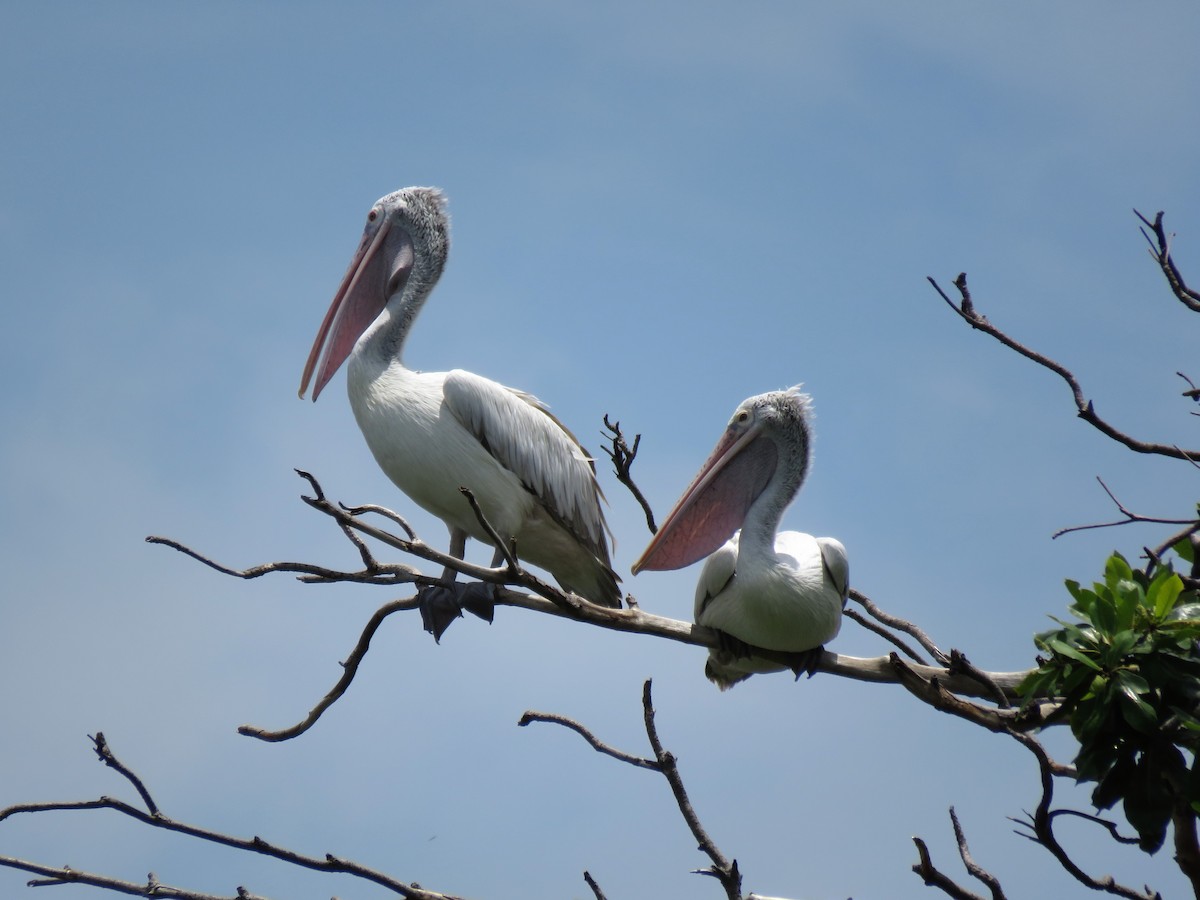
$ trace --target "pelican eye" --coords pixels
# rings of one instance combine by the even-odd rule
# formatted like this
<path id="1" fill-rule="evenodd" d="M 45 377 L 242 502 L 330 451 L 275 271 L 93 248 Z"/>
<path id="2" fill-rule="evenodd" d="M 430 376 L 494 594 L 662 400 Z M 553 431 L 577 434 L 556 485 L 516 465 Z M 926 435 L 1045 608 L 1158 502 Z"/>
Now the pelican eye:
<path id="1" fill-rule="evenodd" d="M 368 214 L 368 222 L 374 222 L 378 216 L 378 210 L 372 209 Z"/>
<path id="2" fill-rule="evenodd" d="M 736 418 L 737 423 L 744 423 L 748 421 L 751 417 L 749 411 L 741 411 Z"/>

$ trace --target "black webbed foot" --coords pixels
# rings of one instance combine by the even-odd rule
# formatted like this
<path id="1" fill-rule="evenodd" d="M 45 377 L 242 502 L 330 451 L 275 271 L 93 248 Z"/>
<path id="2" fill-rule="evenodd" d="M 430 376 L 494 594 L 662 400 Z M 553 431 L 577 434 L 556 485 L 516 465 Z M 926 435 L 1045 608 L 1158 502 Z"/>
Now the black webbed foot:
<path id="1" fill-rule="evenodd" d="M 823 644 L 811 649 L 793 654 L 793 662 L 789 667 L 798 681 L 803 672 L 810 678 L 814 675 L 822 659 L 825 649 Z"/>
<path id="2" fill-rule="evenodd" d="M 740 639 L 728 633 L 715 628 L 720 652 L 733 660 L 749 658 L 754 654 L 754 648 Z"/>
<path id="3" fill-rule="evenodd" d="M 464 610 L 490 623 L 493 619 L 495 602 L 495 585 L 473 581 L 465 584 L 455 581 L 447 585 L 432 585 L 421 590 L 418 595 L 423 628 L 434 636 L 436 642 L 440 643 L 440 639 L 453 621 L 462 616 Z"/>

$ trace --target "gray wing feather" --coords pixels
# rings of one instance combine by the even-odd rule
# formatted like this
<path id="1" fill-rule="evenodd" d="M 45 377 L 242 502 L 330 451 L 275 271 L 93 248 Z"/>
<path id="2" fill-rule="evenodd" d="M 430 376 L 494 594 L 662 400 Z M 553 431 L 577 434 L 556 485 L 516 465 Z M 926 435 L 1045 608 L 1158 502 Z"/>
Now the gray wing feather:
<path id="1" fill-rule="evenodd" d="M 845 547 L 836 538 L 816 538 L 821 554 L 825 570 L 844 602 L 848 598 L 849 584 L 849 565 Z"/>
<path id="2" fill-rule="evenodd" d="M 575 438 L 549 411 L 548 407 L 531 394 L 514 390 L 464 370 L 455 370 L 448 373 L 444 383 L 444 397 L 447 408 L 503 466 L 515 474 L 527 488 L 540 499 L 551 515 L 583 542 L 607 565 L 609 558 L 606 536 L 607 526 L 600 505 L 601 493 L 595 477 L 594 463 Z"/>

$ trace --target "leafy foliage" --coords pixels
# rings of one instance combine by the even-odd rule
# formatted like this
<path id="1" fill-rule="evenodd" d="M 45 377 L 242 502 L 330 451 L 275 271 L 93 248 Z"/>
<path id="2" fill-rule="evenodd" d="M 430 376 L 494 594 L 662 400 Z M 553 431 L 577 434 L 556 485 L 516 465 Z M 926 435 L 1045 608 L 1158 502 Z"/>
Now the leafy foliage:
<path id="1" fill-rule="evenodd" d="M 1069 579 L 1065 584 L 1074 601 L 1069 609 L 1079 622 L 1057 621 L 1061 627 L 1035 636 L 1039 665 L 1020 687 L 1026 698 L 1057 697 L 1063 701 L 1058 715 L 1065 716 L 1081 747 L 1074 762 L 1079 780 L 1097 783 L 1091 798 L 1098 809 L 1108 809 L 1121 800 L 1126 818 L 1138 832 L 1141 849 L 1154 853 L 1162 844 L 1174 810 L 1200 810 L 1200 773 L 1195 760 L 1200 737 L 1200 596 L 1188 590 L 1169 564 L 1160 566 L 1151 578 L 1147 571 L 1132 569 L 1123 556 L 1114 552 L 1105 564 L 1104 581 L 1087 588 Z M 1192 563 L 1192 545 L 1184 540 L 1175 549 L 1180 558 Z"/>

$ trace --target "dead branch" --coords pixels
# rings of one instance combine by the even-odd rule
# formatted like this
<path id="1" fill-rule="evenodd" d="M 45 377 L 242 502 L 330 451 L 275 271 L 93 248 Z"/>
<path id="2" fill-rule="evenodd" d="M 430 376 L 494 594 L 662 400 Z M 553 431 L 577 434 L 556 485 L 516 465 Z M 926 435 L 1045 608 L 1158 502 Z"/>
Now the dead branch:
<path id="1" fill-rule="evenodd" d="M 1086 530 L 1114 527 L 1134 523 L 1164 524 L 1175 525 L 1188 525 L 1200 529 L 1200 519 L 1172 519 L 1147 516 L 1131 512 L 1116 497 L 1100 477 L 1096 475 L 1096 480 L 1125 518 L 1110 522 L 1068 527 L 1058 530 L 1052 536 L 1053 540 L 1065 534 Z"/>
<path id="2" fill-rule="evenodd" d="M 642 696 L 643 720 L 648 740 L 654 753 L 654 761 L 618 750 L 598 740 L 584 725 L 564 716 L 526 711 L 519 723 L 522 727 L 533 721 L 545 722 L 562 725 L 579 734 L 597 751 L 636 767 L 660 772 L 667 780 L 681 815 L 698 843 L 698 849 L 705 853 L 711 861 L 711 866 L 693 872 L 714 877 L 720 882 L 730 900 L 742 900 L 741 887 L 741 876 L 736 860 L 729 860 L 716 845 L 703 826 L 689 798 L 674 755 L 665 749 L 657 732 L 652 696 L 652 680 L 644 681 Z"/>
<path id="3" fill-rule="evenodd" d="M 583 874 L 584 879 L 593 892 L 595 900 L 606 900 L 606 896 L 601 889 L 598 884 L 588 871 L 585 870 Z"/>
<path id="4" fill-rule="evenodd" d="M 243 838 L 208 829 L 171 818 L 154 805 L 141 779 L 115 757 L 102 735 L 98 733 L 93 741 L 98 757 L 133 785 L 146 804 L 146 810 L 107 796 L 90 801 L 16 804 L 0 810 L 0 823 L 18 814 L 38 814 L 50 812 L 72 812 L 107 809 L 149 826 L 238 850 L 259 854 L 298 867 L 327 873 L 342 874 L 381 886 L 408 900 L 462 900 L 455 896 L 427 890 L 356 862 L 329 854 L 319 857 L 302 854 L 258 837 Z M 80 883 L 137 896 L 169 897 L 181 900 L 263 900 L 239 887 L 234 898 L 225 898 L 160 884 L 152 873 L 148 883 L 140 884 L 65 867 L 50 867 L 35 862 L 0 856 L 0 865 L 45 876 L 46 880 L 29 882 L 33 886 Z"/>
<path id="5" fill-rule="evenodd" d="M 393 601 L 377 609 L 364 628 L 357 643 L 342 666 L 343 672 L 336 684 L 318 702 L 303 720 L 290 727 L 274 731 L 247 724 L 237 727 L 240 734 L 269 742 L 277 742 L 292 739 L 309 730 L 330 706 L 343 696 L 349 688 L 368 649 L 372 638 L 384 620 L 393 613 L 418 608 L 418 599 L 414 597 L 408 599 Z"/>
<path id="6" fill-rule="evenodd" d="M 224 897 L 192 891 L 161 884 L 152 872 L 145 883 L 139 884 L 107 876 L 75 870 L 68 866 L 52 867 L 17 858 L 0 856 L 0 866 L 47 877 L 27 881 L 27 887 L 54 886 L 68 884 L 83 884 L 108 890 L 113 892 L 142 897 L 171 898 L 178 900 L 268 900 L 238 887 L 236 895 Z"/>
<path id="7" fill-rule="evenodd" d="M 550 713 L 543 713 L 530 710 L 524 713 L 518 722 L 518 726 L 524 727 L 534 722 L 556 724 L 574 731 L 579 734 L 594 750 L 635 767 L 661 771 L 658 761 L 632 755 L 617 749 L 601 741 L 588 729 L 579 722 L 562 715 Z"/>
<path id="8" fill-rule="evenodd" d="M 1083 390 L 1075 376 L 1061 364 L 1023 345 L 989 322 L 987 318 L 975 310 L 967 284 L 966 273 L 961 273 L 953 282 L 960 295 L 960 303 L 955 303 L 931 276 L 927 279 L 948 306 L 973 328 L 982 331 L 1019 354 L 1058 375 L 1066 382 L 1072 393 L 1079 417 L 1110 438 L 1139 453 L 1152 454 L 1183 460 L 1200 457 L 1200 450 L 1183 450 L 1177 446 L 1141 441 L 1117 429 L 1096 413 L 1093 402 L 1086 399 Z"/>
<path id="9" fill-rule="evenodd" d="M 927 660 L 898 636 L 894 634 L 881 624 L 872 620 L 853 609 L 848 608 L 843 611 L 843 615 L 868 630 L 876 634 L 895 646 L 903 653 L 915 662 L 922 664 L 928 664 Z"/>
<path id="10" fill-rule="evenodd" d="M 641 434 L 636 434 L 632 447 L 628 445 L 621 430 L 619 422 L 611 422 L 607 413 L 603 417 L 604 426 L 609 432 L 605 437 L 611 444 L 611 450 L 607 447 L 602 447 L 613 463 L 614 473 L 620 482 L 627 487 L 643 510 L 649 531 L 654 535 L 657 530 L 652 508 L 632 478 L 631 468 L 640 444 Z"/>
<path id="11" fill-rule="evenodd" d="M 922 878 L 927 886 L 935 886 L 956 900 L 985 900 L 982 896 L 974 893 L 959 885 L 933 865 L 927 846 L 921 838 L 912 838 L 918 850 L 919 860 L 911 869 Z M 961 861 L 969 874 L 987 886 L 993 900 L 1006 900 L 1006 896 L 998 880 L 976 863 L 970 853 L 967 842 L 954 808 L 950 807 L 949 812 Z"/>
<path id="12" fill-rule="evenodd" d="M 1140 229 L 1150 247 L 1151 255 L 1159 265 L 1168 283 L 1178 299 L 1188 308 L 1196 312 L 1200 312 L 1200 293 L 1188 287 L 1173 260 L 1170 249 L 1170 238 L 1165 231 L 1163 224 L 1163 212 L 1159 211 L 1152 222 L 1135 209 L 1135 215 L 1147 226 Z M 1154 237 L 1147 233 L 1146 227 L 1152 230 Z"/>
<path id="13" fill-rule="evenodd" d="M 441 552 L 422 542 L 401 516 L 377 505 L 346 506 L 329 501 L 314 475 L 297 470 L 313 489 L 314 496 L 301 497 L 307 505 L 332 518 L 358 551 L 365 568 L 352 572 L 292 562 L 269 563 L 239 570 L 224 565 L 172 539 L 151 536 L 147 541 L 174 549 L 219 572 L 238 578 L 255 578 L 274 572 L 302 572 L 300 580 L 309 583 L 351 582 L 381 584 L 411 583 L 421 588 L 439 581 L 407 566 L 380 564 L 359 534 L 470 577 L 496 585 L 495 605 L 515 607 L 621 632 L 641 634 L 709 649 L 720 648 L 718 633 L 698 625 L 645 612 L 633 601 L 624 610 L 601 606 L 562 591 L 524 569 L 515 554 L 505 552 L 506 564 L 495 568 L 482 567 Z M 894 643 L 916 661 L 922 657 L 885 629 L 889 628 L 911 636 L 944 665 L 932 666 L 915 661 L 912 670 L 927 680 L 936 678 L 950 693 L 1004 700 L 1002 706 L 1017 698 L 1015 689 L 1027 672 L 983 673 L 942 652 L 923 630 L 907 621 L 886 613 L 858 590 L 850 594 L 880 626 L 874 625 L 856 614 L 851 616 Z M 299 723 L 277 730 L 246 724 L 239 727 L 239 733 L 266 741 L 285 741 L 305 733 L 348 690 L 378 628 L 391 614 L 419 609 L 417 596 L 390 601 L 375 611 L 343 664 L 340 678 Z M 860 681 L 894 683 L 899 680 L 888 657 L 856 658 L 825 651 L 816 670 Z M 754 654 L 793 669 L 797 663 L 797 654 L 754 648 Z M 403 537 L 362 520 L 369 513 L 399 524 L 407 536 Z M 478 515 L 482 516 L 477 503 L 471 502 Z M 469 502 L 475 497 L 464 491 Z"/>
<path id="14" fill-rule="evenodd" d="M 1016 831 L 1043 847 L 1051 853 L 1065 871 L 1082 884 L 1092 889 L 1134 900 L 1161 900 L 1161 895 L 1147 887 L 1141 891 L 1119 883 L 1110 875 L 1095 877 L 1089 875 L 1078 866 L 1058 841 L 1053 828 L 1055 817 L 1052 808 L 1055 777 L 1065 775 L 1060 766 L 1052 760 L 1042 744 L 1030 735 L 1013 730 L 1008 733 L 1030 751 L 1038 762 L 1042 793 L 1038 805 L 1032 814 L 1027 813 L 1027 818 L 1017 822 L 1025 829 Z"/>
<path id="15" fill-rule="evenodd" d="M 918 641 L 935 660 L 943 665 L 949 665 L 949 656 L 939 649 L 929 636 L 924 631 L 914 624 L 898 617 L 886 613 L 865 595 L 852 587 L 849 592 L 849 598 L 862 605 L 869 615 L 885 626 L 898 630 L 911 636 Z"/>

